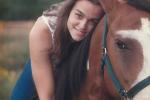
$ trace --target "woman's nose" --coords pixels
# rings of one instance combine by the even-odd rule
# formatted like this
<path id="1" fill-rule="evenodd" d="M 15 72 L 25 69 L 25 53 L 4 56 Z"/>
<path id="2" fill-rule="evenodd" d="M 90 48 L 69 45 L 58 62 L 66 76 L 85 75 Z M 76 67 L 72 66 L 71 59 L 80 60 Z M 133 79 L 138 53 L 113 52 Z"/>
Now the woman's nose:
<path id="1" fill-rule="evenodd" d="M 87 26 L 87 20 L 82 20 L 80 23 L 80 28 L 85 30 Z"/>

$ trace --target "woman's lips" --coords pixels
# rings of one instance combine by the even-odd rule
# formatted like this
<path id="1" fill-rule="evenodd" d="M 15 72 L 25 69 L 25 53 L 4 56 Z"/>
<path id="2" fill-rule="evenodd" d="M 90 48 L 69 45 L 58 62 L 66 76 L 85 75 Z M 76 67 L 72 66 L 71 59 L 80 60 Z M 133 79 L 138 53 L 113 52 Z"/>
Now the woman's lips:
<path id="1" fill-rule="evenodd" d="M 82 36 L 85 35 L 86 31 L 78 30 L 80 29 L 75 28 L 75 30 L 76 30 L 78 35 Z"/>

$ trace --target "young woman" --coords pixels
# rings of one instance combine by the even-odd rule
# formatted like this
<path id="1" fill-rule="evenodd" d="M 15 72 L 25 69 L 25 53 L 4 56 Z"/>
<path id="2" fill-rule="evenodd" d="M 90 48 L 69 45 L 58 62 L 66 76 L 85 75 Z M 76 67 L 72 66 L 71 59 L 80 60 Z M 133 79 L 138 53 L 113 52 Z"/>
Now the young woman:
<path id="1" fill-rule="evenodd" d="M 84 39 L 89 35 L 93 32 L 92 31 L 97 24 L 99 20 L 104 14 L 104 13 L 98 1 L 99 0 L 65 0 L 65 1 L 60 8 L 58 19 L 55 15 L 55 17 L 50 17 L 46 16 L 46 14 L 42 16 L 37 20 L 30 33 L 29 39 L 30 41 L 30 49 L 31 65 L 33 78 L 38 95 L 40 100 L 54 100 L 55 88 L 54 79 L 54 77 L 55 69 L 57 73 L 57 67 L 66 66 L 62 64 L 59 63 L 66 62 L 66 58 L 69 57 L 70 53 L 72 54 L 74 46 L 80 45 L 83 39 Z M 54 21 L 54 26 L 52 22 L 52 21 Z M 31 80 L 32 80 L 31 76 L 29 76 Z M 60 79 L 58 77 L 58 83 Z M 55 23 L 56 21 L 56 25 L 55 27 Z M 57 94 L 57 90 L 56 88 L 56 92 Z"/>

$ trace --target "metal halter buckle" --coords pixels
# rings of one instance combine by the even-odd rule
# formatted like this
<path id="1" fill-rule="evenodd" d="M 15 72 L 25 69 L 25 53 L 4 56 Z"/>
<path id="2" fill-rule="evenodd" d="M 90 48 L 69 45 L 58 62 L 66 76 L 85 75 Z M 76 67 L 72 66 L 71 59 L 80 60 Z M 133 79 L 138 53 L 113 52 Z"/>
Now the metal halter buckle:
<path id="1" fill-rule="evenodd" d="M 102 55 L 106 55 L 107 53 L 107 49 L 106 48 L 102 48 Z"/>
<path id="2" fill-rule="evenodd" d="M 123 88 L 120 92 L 121 96 L 122 94 L 123 100 L 131 100 L 133 99 L 129 98 L 127 93 L 128 91 L 124 89 Z"/>

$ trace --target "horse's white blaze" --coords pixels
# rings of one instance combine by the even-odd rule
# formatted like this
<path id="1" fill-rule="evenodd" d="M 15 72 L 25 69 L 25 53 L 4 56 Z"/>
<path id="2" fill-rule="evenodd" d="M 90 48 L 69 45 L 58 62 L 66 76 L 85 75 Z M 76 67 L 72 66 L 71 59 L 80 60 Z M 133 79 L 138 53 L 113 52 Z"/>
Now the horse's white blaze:
<path id="1" fill-rule="evenodd" d="M 140 29 L 130 30 L 121 30 L 116 32 L 124 38 L 129 38 L 137 40 L 140 44 L 143 50 L 143 55 L 144 59 L 143 60 L 143 64 L 142 69 L 138 75 L 137 78 L 134 83 L 131 87 L 133 86 L 142 80 L 149 76 L 150 76 L 150 20 L 147 18 L 141 18 L 141 27 Z M 134 98 L 134 100 L 150 100 L 150 86 L 148 86 L 145 88 L 137 94 Z"/>

